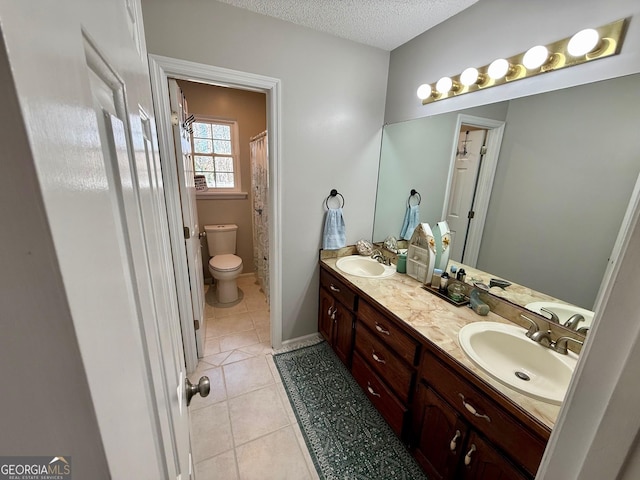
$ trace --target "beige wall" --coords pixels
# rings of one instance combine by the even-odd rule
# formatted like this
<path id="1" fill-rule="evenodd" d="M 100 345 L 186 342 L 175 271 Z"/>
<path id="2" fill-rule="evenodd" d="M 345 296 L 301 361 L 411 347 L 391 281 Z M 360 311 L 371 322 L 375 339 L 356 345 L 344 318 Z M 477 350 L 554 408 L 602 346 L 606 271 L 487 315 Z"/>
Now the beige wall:
<path id="1" fill-rule="evenodd" d="M 241 191 L 251 193 L 250 138 L 266 130 L 266 97 L 264 93 L 247 91 L 183 81 L 178 81 L 187 99 L 189 112 L 196 115 L 200 114 L 238 121 L 241 179 Z M 253 272 L 252 212 L 250 195 L 244 199 L 197 199 L 198 220 L 202 231 L 205 225 L 234 223 L 238 225 L 237 253 L 243 260 L 243 273 Z M 210 277 L 207 266 L 209 258 L 206 239 L 202 240 L 203 264 L 206 277 Z"/>

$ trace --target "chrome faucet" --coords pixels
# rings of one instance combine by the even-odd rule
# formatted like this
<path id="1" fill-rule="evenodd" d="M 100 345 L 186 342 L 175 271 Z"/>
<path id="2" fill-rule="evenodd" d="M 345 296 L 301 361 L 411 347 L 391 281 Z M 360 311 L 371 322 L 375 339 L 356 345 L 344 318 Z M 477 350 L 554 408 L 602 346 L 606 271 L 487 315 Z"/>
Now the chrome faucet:
<path id="1" fill-rule="evenodd" d="M 391 260 L 386 258 L 379 250 L 374 250 L 374 251 L 371 256 L 372 259 L 376 260 L 380 263 L 385 265 L 389 265 L 391 264 Z"/>
<path id="2" fill-rule="evenodd" d="M 563 336 L 564 337 L 559 337 L 556 341 L 551 344 L 551 348 L 557 352 L 564 355 L 568 354 L 567 343 L 571 341 L 578 344 L 582 346 L 583 342 L 579 340 L 575 339 L 571 337 Z"/>
<path id="3" fill-rule="evenodd" d="M 537 331 L 530 337 L 534 342 L 538 343 L 543 346 L 550 348 L 552 344 L 551 337 L 551 331 L 550 330 L 546 331 Z"/>

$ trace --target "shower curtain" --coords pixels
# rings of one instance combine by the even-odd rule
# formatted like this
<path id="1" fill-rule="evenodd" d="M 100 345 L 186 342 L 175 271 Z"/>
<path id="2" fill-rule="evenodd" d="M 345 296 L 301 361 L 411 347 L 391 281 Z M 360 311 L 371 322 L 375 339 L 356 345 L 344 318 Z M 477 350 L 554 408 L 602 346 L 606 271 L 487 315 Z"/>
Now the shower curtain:
<path id="1" fill-rule="evenodd" d="M 267 131 L 251 138 L 250 145 L 251 173 L 252 204 L 253 208 L 253 241 L 254 265 L 257 279 L 269 303 L 269 245 L 268 240 L 269 236 L 268 223 L 268 189 L 269 185 L 268 166 L 268 152 Z"/>

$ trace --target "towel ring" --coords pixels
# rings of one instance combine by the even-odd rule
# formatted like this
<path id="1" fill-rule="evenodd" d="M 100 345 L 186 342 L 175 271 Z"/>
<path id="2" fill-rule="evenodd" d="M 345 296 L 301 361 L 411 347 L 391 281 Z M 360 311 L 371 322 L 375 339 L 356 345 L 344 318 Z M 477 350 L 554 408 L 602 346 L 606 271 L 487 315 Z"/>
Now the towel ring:
<path id="1" fill-rule="evenodd" d="M 328 201 L 332 198 L 338 196 L 342 199 L 342 204 L 340 208 L 344 207 L 345 201 L 343 195 L 339 193 L 336 189 L 332 189 L 329 196 L 325 199 L 325 205 L 328 210 L 329 208 Z"/>
<path id="2" fill-rule="evenodd" d="M 417 205 L 420 205 L 421 201 L 421 196 L 419 192 L 418 192 L 414 189 L 413 188 L 410 192 L 410 195 L 407 201 L 407 206 L 411 206 L 410 203 L 410 201 L 412 197 L 417 195 L 418 197 L 418 201 Z"/>

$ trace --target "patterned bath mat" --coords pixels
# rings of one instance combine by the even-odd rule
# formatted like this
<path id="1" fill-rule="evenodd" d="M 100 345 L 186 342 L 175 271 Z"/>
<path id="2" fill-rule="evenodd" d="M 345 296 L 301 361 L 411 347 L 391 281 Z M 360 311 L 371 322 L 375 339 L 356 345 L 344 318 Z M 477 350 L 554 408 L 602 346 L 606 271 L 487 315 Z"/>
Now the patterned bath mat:
<path id="1" fill-rule="evenodd" d="M 324 341 L 318 344 L 275 355 L 274 359 L 320 478 L 328 480 L 411 480 L 426 479 L 424 474 L 403 445 L 362 391 L 349 372 L 335 355 L 328 344 Z"/>

